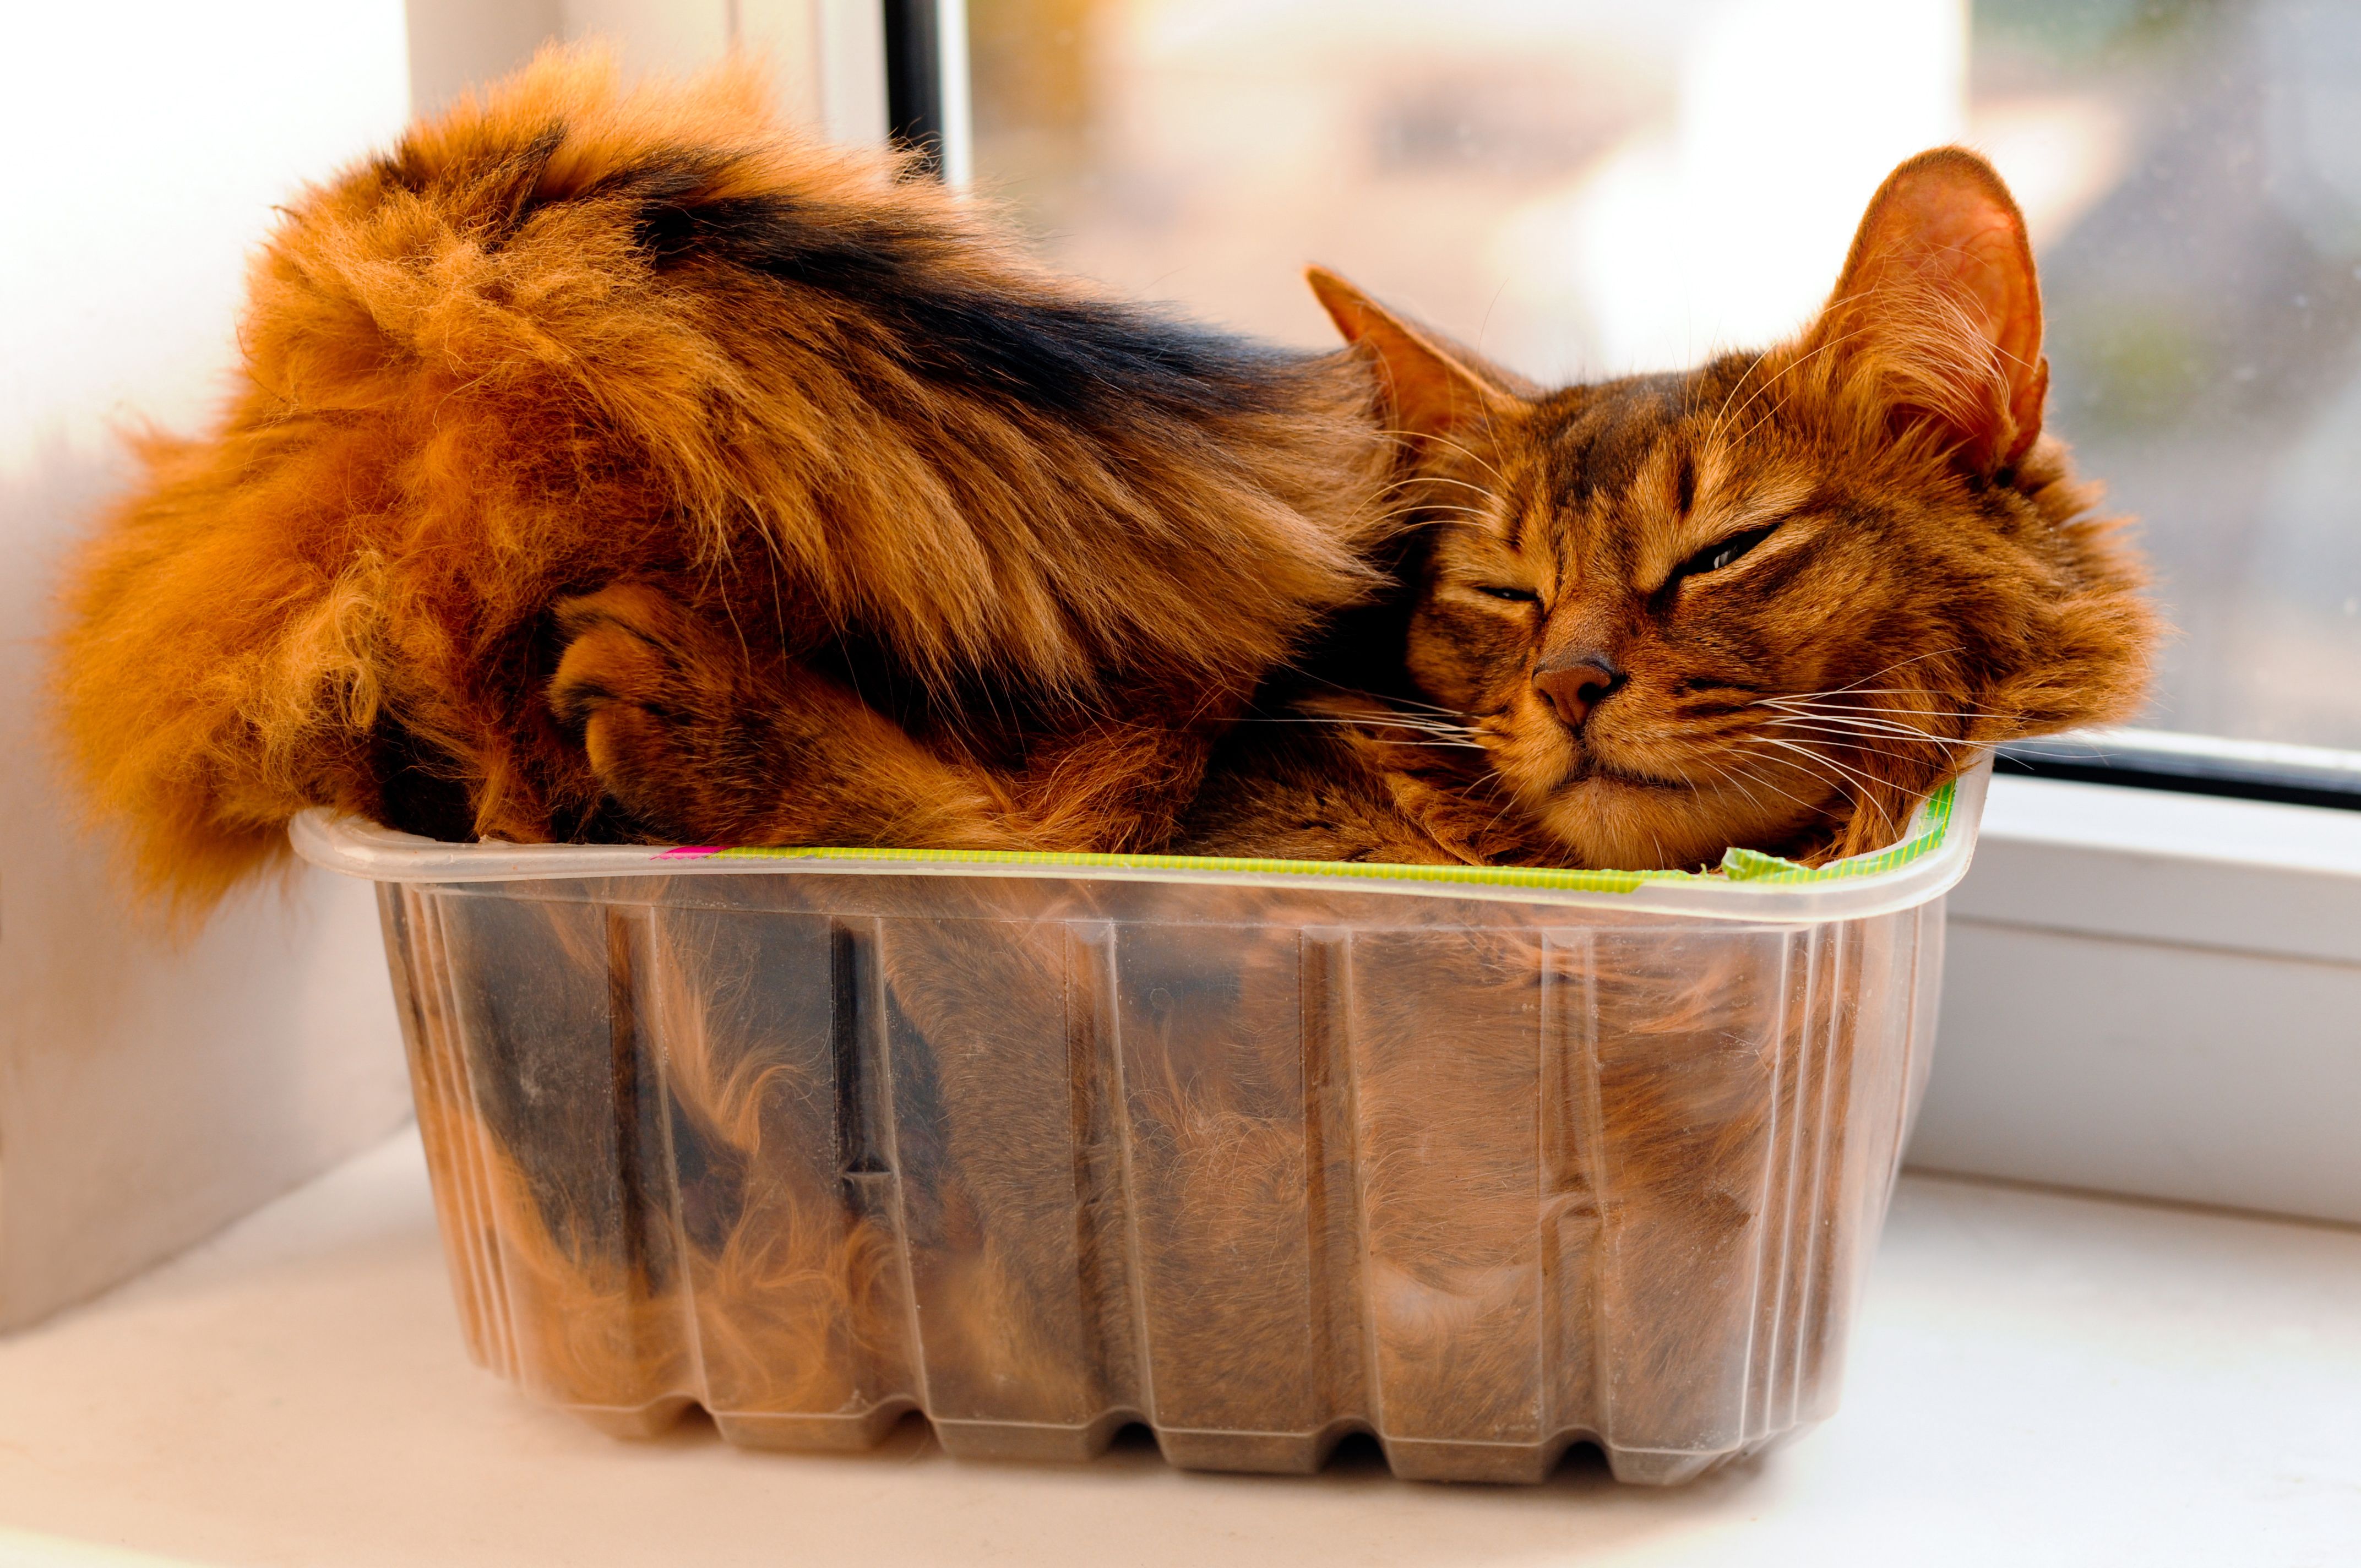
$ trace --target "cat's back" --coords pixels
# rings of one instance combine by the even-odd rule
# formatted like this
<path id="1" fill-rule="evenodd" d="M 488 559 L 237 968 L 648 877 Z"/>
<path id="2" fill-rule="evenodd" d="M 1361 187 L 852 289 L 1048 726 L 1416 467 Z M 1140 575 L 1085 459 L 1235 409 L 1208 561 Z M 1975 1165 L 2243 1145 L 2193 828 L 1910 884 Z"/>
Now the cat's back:
<path id="1" fill-rule="evenodd" d="M 983 205 L 920 177 L 896 154 L 820 144 L 776 117 L 763 79 L 745 68 L 626 91 L 599 56 L 553 54 L 480 101 L 470 99 L 295 205 L 257 268 L 247 321 L 248 433 L 269 444 L 327 415 L 373 431 L 351 464 L 406 493 L 371 516 L 429 531 L 476 527 L 502 574 L 533 568 L 574 586 L 601 572 L 706 565 L 743 554 L 769 556 L 829 621 L 862 621 L 918 668 L 983 670 L 1069 685 L 1112 663 L 1224 667 L 1266 662 L 1313 617 L 1366 591 L 1362 554 L 1391 524 L 1385 489 L 1394 454 L 1377 425 L 1371 372 L 1356 356 L 1282 350 L 1104 295 L 1032 265 Z"/>

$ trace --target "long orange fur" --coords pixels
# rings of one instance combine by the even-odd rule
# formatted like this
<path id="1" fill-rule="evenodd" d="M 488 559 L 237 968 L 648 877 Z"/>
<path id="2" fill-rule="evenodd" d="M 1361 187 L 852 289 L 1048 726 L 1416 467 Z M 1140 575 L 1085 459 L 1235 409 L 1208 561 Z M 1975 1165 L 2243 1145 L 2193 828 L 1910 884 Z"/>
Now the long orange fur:
<path id="1" fill-rule="evenodd" d="M 1099 301 L 1036 271 L 953 198 L 884 157 L 812 145 L 772 119 L 763 82 L 746 68 L 625 93 L 600 55 L 548 53 L 515 80 L 413 130 L 395 150 L 298 198 L 252 269 L 238 386 L 218 427 L 201 439 L 145 441 L 146 483 L 116 507 L 70 576 L 56 685 L 67 746 L 96 814 L 126 828 L 144 883 L 198 908 L 280 850 L 290 816 L 323 805 L 428 831 L 531 840 L 603 833 L 664 837 L 679 824 L 622 820 L 602 805 L 598 662 L 584 650 L 562 713 L 546 695 L 568 634 L 623 624 L 652 592 L 766 663 L 772 704 L 824 740 L 795 828 L 835 841 L 1152 848 L 1191 791 L 1211 735 L 1324 614 L 1366 594 L 1392 463 L 1358 357 L 1278 356 Z"/>

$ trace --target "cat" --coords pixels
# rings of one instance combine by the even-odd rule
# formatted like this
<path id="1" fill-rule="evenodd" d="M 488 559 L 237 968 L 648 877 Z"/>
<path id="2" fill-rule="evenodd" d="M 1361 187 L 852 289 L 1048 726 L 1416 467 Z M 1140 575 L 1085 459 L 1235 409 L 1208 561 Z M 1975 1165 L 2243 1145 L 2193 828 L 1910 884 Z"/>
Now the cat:
<path id="1" fill-rule="evenodd" d="M 280 851 L 289 817 L 324 805 L 438 836 L 1499 859 L 1632 867 L 1702 864 L 1731 844 L 1825 855 L 1870 848 L 1973 745 L 2121 715 L 2136 704 L 2151 628 L 2134 567 L 2040 433 L 2039 302 L 2020 218 L 1986 165 L 1955 149 L 1897 170 L 1865 220 L 1835 302 L 1796 344 L 1673 376 L 1543 393 L 1321 272 L 1313 284 L 1351 345 L 1328 355 L 1286 355 L 1101 302 L 1036 273 L 950 199 L 892 162 L 801 144 L 774 126 L 748 71 L 625 94 L 598 55 L 557 53 L 298 203 L 255 268 L 240 390 L 210 440 L 144 442 L 149 481 L 118 506 L 70 575 L 55 682 L 69 752 L 97 813 L 126 826 L 146 883 L 198 908 Z M 1406 530 L 1419 598 L 1404 639 L 1411 707 L 1313 743 L 1247 725 L 1205 793 L 1205 763 L 1257 688 L 1377 587 Z M 1349 776 L 1379 808 L 1341 837 L 1291 827 L 1274 784 L 1301 808 Z"/>
<path id="2" fill-rule="evenodd" d="M 2141 706 L 2158 628 L 2139 562 L 2041 424 L 2047 384 L 2038 284 L 2021 213 L 1993 170 L 1971 151 L 1941 148 L 1901 164 L 1869 204 L 1829 303 L 1797 338 L 1767 352 L 1722 355 L 1697 370 L 1542 392 L 1318 271 L 1312 281 L 1345 336 L 1378 353 L 1397 424 L 1418 448 L 1419 590 L 1404 637 L 1408 698 L 1358 724 L 1278 737 L 1247 726 L 1230 740 L 1182 839 L 1211 852 L 1250 852 L 1285 828 L 1290 851 L 1308 858 L 1492 859 L 1642 868 L 1698 867 L 1737 844 L 1815 861 L 1861 853 L 1894 839 L 1915 805 L 1979 750 L 2015 738 L 2127 718 Z M 1376 806 L 1335 821 L 1351 778 Z M 1503 813 L 1526 824 L 1525 843 L 1501 842 Z M 1334 711 L 1336 694 L 1315 686 L 1301 700 Z"/>
<path id="3" fill-rule="evenodd" d="M 2039 300 L 2016 211 L 1988 168 L 1955 149 L 1905 164 L 1873 202 L 1831 305 L 1796 343 L 1688 373 L 1543 392 L 1323 273 L 1312 280 L 1347 346 L 1288 355 L 1170 323 L 1041 277 L 956 203 L 880 159 L 803 147 L 771 126 L 751 75 L 624 95 L 595 58 L 557 55 L 300 203 L 257 265 L 240 389 L 212 438 L 146 443 L 148 481 L 117 508 L 70 580 L 57 678 L 68 741 L 96 808 L 128 826 L 148 884 L 198 907 L 269 860 L 292 813 L 324 805 L 438 836 L 1186 851 L 1401 861 L 1694 866 L 1737 843 L 1820 860 L 1873 846 L 1975 746 L 2128 712 L 2153 631 L 2134 561 L 2040 432 Z M 885 1177 L 962 1261 L 930 1287 L 931 1333 L 1042 1427 L 1124 1405 L 1122 1332 L 1050 1251 L 1078 1179 L 1070 1051 L 1037 1014 L 1084 963 L 996 891 L 919 882 L 885 951 L 833 915 L 821 921 L 941 1112 L 884 1170 L 845 1114 L 822 999 L 764 963 L 769 938 L 648 888 L 643 916 L 566 898 L 451 899 L 412 963 L 420 1108 L 447 1205 L 497 1214 L 506 1350 L 544 1392 L 645 1426 L 697 1391 L 740 1419 L 884 1410 L 908 1384 L 907 1293 L 874 1192 Z M 1199 1372 L 1198 1424 L 1252 1422 L 1261 1390 L 1354 1420 L 1358 1393 L 1281 1353 L 1302 1303 L 1276 1286 L 1290 1234 L 1367 1261 L 1359 1308 L 1326 1303 L 1393 1376 L 1392 1431 L 1439 1431 L 1519 1357 L 1532 1202 L 1488 1189 L 1532 1124 L 1528 1010 L 1561 956 L 1519 934 L 1474 935 L 1458 966 L 1369 968 L 1400 993 L 1357 1015 L 1363 1057 L 1317 1093 L 1356 1095 L 1369 1214 L 1312 1213 L 1307 1066 L 1265 1015 L 1308 1027 L 1302 949 L 1240 894 L 1232 918 L 1128 961 L 1155 1057 L 1137 1103 L 1170 1134 L 1134 1196 L 1163 1219 L 1143 1247 L 1230 1260 L 1225 1278 L 1141 1307 Z M 1607 941 L 1598 962 L 1599 1114 L 1620 1139 L 1615 1230 L 1641 1338 L 1600 1354 L 1619 1406 L 1683 1426 L 1711 1291 L 1695 1275 L 1749 1224 L 1736 1185 L 1788 1090 L 1699 1068 L 1734 1052 L 1716 997 L 1744 979 Z M 1781 992 L 1793 1014 L 1850 1049 L 1843 999 L 1804 984 Z M 438 988 L 437 943 L 471 952 L 471 985 Z M 676 1215 L 642 1177 L 667 1164 L 684 1174 Z M 1180 1008 L 1190 974 L 1220 971 L 1232 988 Z M 1414 1190 L 1433 1149 L 1447 1191 Z"/>
<path id="4" fill-rule="evenodd" d="M 830 926 L 877 977 L 905 1124 L 894 1160 L 900 1219 L 838 1194 L 884 1168 L 827 1116 L 844 1098 L 842 1057 L 818 1045 L 816 987 L 689 890 L 657 894 L 649 946 L 698 1224 L 683 1227 L 703 1361 L 680 1339 L 669 1297 L 524 1194 L 531 1170 L 491 1168 L 537 1387 L 614 1421 L 659 1425 L 690 1396 L 712 1402 L 741 1442 L 832 1442 L 926 1394 L 950 1442 L 1094 1445 L 1093 1423 L 1150 1409 L 1176 1461 L 1308 1467 L 1341 1426 L 1378 1426 L 1400 1466 L 1423 1474 L 1529 1475 L 1573 1433 L 1708 1451 L 1728 1434 L 1731 1343 L 1781 1344 L 1745 1363 L 1765 1431 L 1828 1409 L 1855 1261 L 1807 1245 L 1756 1295 L 1745 1284 L 1780 1201 L 1762 1189 L 1770 1137 L 1802 1116 L 1823 1141 L 1792 1179 L 1803 1236 L 1849 1236 L 1891 1172 L 1893 1121 L 1857 1043 L 1898 1024 L 1863 1012 L 1910 959 L 1883 927 L 1842 928 L 1798 952 L 1772 940 L 1676 943 L 1587 910 L 1580 961 L 1546 938 L 1436 908 L 1411 929 L 1349 895 L 1188 886 L 1039 901 L 1050 885 L 785 878 L 765 905 L 861 911 Z M 1740 840 L 1818 861 L 1883 843 L 1916 798 L 1993 740 L 2128 712 L 2155 633 L 2135 559 L 2041 433 L 2038 297 L 2015 204 L 1981 160 L 1947 149 L 1905 163 L 1873 200 L 1829 308 L 1794 343 L 1687 373 L 1540 392 L 1322 273 L 1314 288 L 1373 364 L 1411 463 L 1402 591 L 1291 662 L 1219 743 L 1173 841 L 1197 852 L 1347 860 L 1684 865 Z M 762 703 L 763 667 L 686 609 L 647 593 L 591 646 L 643 661 L 641 687 L 607 681 L 595 700 L 632 714 L 630 770 L 605 775 L 636 815 L 705 770 L 731 717 L 665 692 L 678 669 L 725 670 L 733 701 Z M 1586 987 L 1593 1028 L 1563 1069 L 1597 1097 L 1571 1147 L 1535 1147 L 1539 998 L 1551 983 Z M 1128 1099 L 1109 1108 L 1067 1000 L 1106 985 Z M 1129 1115 L 1127 1262 L 1105 1227 L 1104 1118 Z M 890 1266 L 897 1226 L 923 1234 L 930 1275 L 905 1280 Z M 1536 1387 L 1537 1310 L 1568 1335 Z M 738 821 L 759 822 L 776 777 L 752 768 Z M 1306 899 L 1334 934 L 1310 943 L 1290 902 Z M 511 1114 L 490 1146 L 533 1147 Z M 1809 1041 L 1801 1077 L 1773 1047 Z M 1541 1100 L 1544 1129 L 1575 1107 Z"/>
<path id="5" fill-rule="evenodd" d="M 1104 300 L 1033 268 L 974 211 L 890 155 L 816 146 L 777 124 L 761 75 L 739 63 L 692 82 L 625 90 L 601 53 L 550 50 L 513 80 L 410 131 L 397 148 L 297 198 L 252 267 L 235 391 L 209 435 L 140 440 L 146 479 L 114 508 L 68 573 L 52 682 L 68 760 L 94 816 L 122 828 L 143 885 L 195 913 L 281 854 L 291 817 L 324 806 L 445 839 L 733 839 L 1092 850 L 1164 848 L 1213 741 L 1263 678 L 1335 610 L 1372 592 L 1376 547 L 1397 524 L 1395 461 L 1364 355 L 1284 353 Z M 691 617 L 738 661 L 684 672 L 680 703 L 730 715 L 698 797 L 675 777 L 643 817 L 628 814 L 633 711 L 600 695 L 645 684 L 645 641 L 609 635 L 660 616 Z"/>
<path id="6" fill-rule="evenodd" d="M 2128 718 L 2141 703 L 2157 627 L 2139 563 L 2041 427 L 2047 379 L 2038 287 L 2021 215 L 1997 174 L 1971 151 L 1945 148 L 1905 162 L 1871 202 L 1829 305 L 1795 340 L 1766 352 L 1722 355 L 1696 370 L 1543 391 L 1316 269 L 1312 284 L 1339 328 L 1378 368 L 1388 423 L 1408 450 L 1400 493 L 1411 532 L 1409 610 L 1395 650 L 1355 641 L 1295 661 L 1334 680 L 1279 670 L 1255 717 L 1225 736 L 1169 846 L 1180 853 L 1329 860 L 1697 869 L 1737 845 L 1815 861 L 1869 851 L 1897 837 L 1915 805 L 1976 752 L 2004 740 Z M 671 819 L 697 841 L 795 842 L 796 819 L 777 810 L 803 770 L 794 740 L 744 767 L 745 711 L 700 705 L 686 671 L 740 670 L 728 686 L 761 712 L 774 681 L 715 626 L 642 602 L 632 621 L 588 628 L 560 663 L 553 700 L 630 732 L 594 759 L 605 788 L 642 820 Z M 743 781 L 742 800 L 712 800 L 719 778 Z M 631 680 L 606 675 L 637 648 Z"/>
<path id="7" fill-rule="evenodd" d="M 1759 1444 L 1833 1405 L 1846 1321 L 1897 1155 L 1918 946 L 1908 916 L 1798 932 L 1741 925 L 1672 935 L 1646 913 L 1272 886 L 786 874 L 385 893 L 424 1135 L 464 1321 L 478 1359 L 615 1433 L 644 1436 L 701 1402 L 734 1443 L 796 1448 L 865 1447 L 904 1410 L 924 1408 L 954 1453 L 1082 1458 L 1125 1420 L 1148 1420 L 1176 1464 L 1312 1470 L 1345 1430 L 1378 1431 L 1402 1475 L 1534 1480 L 1570 1440 L 1590 1435 L 1686 1468 Z"/>

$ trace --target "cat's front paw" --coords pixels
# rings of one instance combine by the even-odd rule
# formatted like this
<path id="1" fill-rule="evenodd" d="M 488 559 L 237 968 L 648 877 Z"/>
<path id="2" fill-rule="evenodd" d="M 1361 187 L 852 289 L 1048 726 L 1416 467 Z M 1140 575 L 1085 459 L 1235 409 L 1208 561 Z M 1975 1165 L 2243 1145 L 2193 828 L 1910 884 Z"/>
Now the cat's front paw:
<path id="1" fill-rule="evenodd" d="M 580 736 L 592 770 L 605 793 L 651 832 L 680 841 L 701 839 L 728 828 L 710 796 L 713 785 L 726 775 L 732 732 L 741 728 L 746 683 L 743 652 L 670 597 L 647 584 L 623 583 L 558 604 L 555 614 L 566 644 L 549 690 L 550 707 L 562 724 Z"/>
<path id="2" fill-rule="evenodd" d="M 580 739 L 600 790 L 653 838 L 694 844 L 912 843 L 1024 849 L 1033 841 L 1016 823 L 1017 806 L 997 779 L 969 762 L 931 752 L 889 718 L 866 707 L 856 691 L 775 649 L 747 641 L 726 613 L 704 613 L 646 584 L 623 583 L 559 604 L 555 614 L 566 644 L 548 692 L 552 712 Z"/>

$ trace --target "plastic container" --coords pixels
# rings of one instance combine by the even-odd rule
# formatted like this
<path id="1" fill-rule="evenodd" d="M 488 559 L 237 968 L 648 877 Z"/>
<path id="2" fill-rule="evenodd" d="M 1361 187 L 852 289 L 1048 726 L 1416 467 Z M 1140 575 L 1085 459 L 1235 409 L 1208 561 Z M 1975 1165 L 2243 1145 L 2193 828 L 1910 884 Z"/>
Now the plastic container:
<path id="1" fill-rule="evenodd" d="M 1733 855 L 1729 877 L 947 854 L 443 845 L 315 815 L 292 834 L 307 860 L 376 881 L 441 1223 L 467 1342 L 478 1361 L 613 1433 L 652 1434 L 699 1403 L 733 1443 L 817 1451 L 863 1447 L 916 1409 L 954 1455 L 1082 1459 L 1136 1420 L 1183 1467 L 1309 1472 L 1346 1431 L 1373 1432 L 1400 1476 L 1532 1482 L 1575 1440 L 1595 1440 L 1622 1480 L 1672 1484 L 1784 1438 L 1834 1409 L 1847 1330 L 1927 1066 L 1941 959 L 1941 896 L 1968 867 L 1989 763 L 1934 797 L 1894 850 L 1817 872 Z"/>

